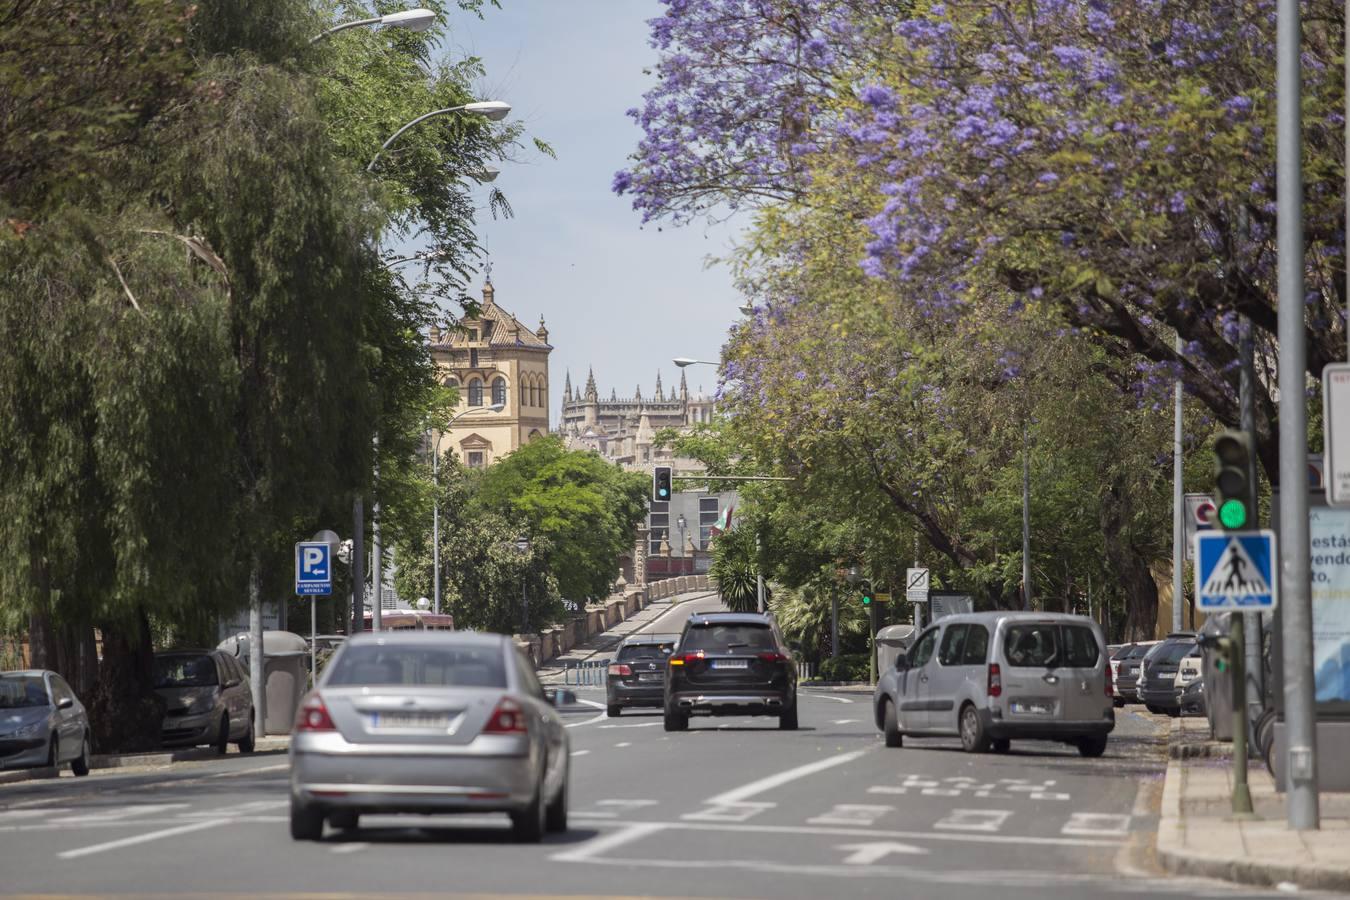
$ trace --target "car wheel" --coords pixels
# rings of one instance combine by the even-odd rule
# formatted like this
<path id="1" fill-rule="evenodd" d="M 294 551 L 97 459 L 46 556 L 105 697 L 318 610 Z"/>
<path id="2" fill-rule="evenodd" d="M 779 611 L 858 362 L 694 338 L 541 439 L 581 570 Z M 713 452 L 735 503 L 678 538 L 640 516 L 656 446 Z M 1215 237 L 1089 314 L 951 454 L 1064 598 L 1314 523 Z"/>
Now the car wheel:
<path id="1" fill-rule="evenodd" d="M 1001 754 L 1005 754 L 1010 751 L 1011 743 L 1010 739 L 1004 738 L 992 740 L 992 749 L 994 753 Z"/>
<path id="2" fill-rule="evenodd" d="M 513 836 L 518 843 L 538 843 L 545 833 L 547 812 L 544 797 L 544 778 L 541 772 L 533 797 L 525 809 L 511 814 Z"/>
<path id="3" fill-rule="evenodd" d="M 615 704 L 611 704 L 606 707 L 606 715 L 611 718 L 618 717 L 622 714 L 622 706 Z"/>
<path id="4" fill-rule="evenodd" d="M 241 754 L 248 754 L 253 752 L 255 748 L 255 728 L 253 722 L 251 715 L 248 729 L 245 735 L 237 744 L 239 750 Z"/>
<path id="5" fill-rule="evenodd" d="M 798 712 L 795 695 L 789 708 L 779 716 L 779 730 L 796 730 L 798 727 Z"/>
<path id="6" fill-rule="evenodd" d="M 959 723 L 959 728 L 963 749 L 969 753 L 983 753 L 989 749 L 990 741 L 974 705 L 968 703 L 962 707 Z"/>
<path id="7" fill-rule="evenodd" d="M 344 809 L 332 812 L 328 816 L 328 823 L 335 829 L 346 831 L 358 829 L 360 816 L 359 811 Z"/>
<path id="8" fill-rule="evenodd" d="M 229 734 L 229 722 L 227 714 L 222 714 L 218 737 L 214 744 L 217 754 L 224 755 L 228 752 Z"/>
<path id="9" fill-rule="evenodd" d="M 1107 746 L 1107 738 L 1104 734 L 1080 738 L 1077 745 L 1080 755 L 1086 758 L 1096 758 L 1102 756 Z"/>
<path id="10" fill-rule="evenodd" d="M 292 796 L 290 808 L 290 832 L 293 840 L 316 841 L 323 837 L 324 815 L 322 810 L 303 804 Z"/>
<path id="11" fill-rule="evenodd" d="M 90 769 L 90 742 L 87 732 L 82 738 L 80 755 L 71 761 L 71 770 L 74 775 L 79 777 L 88 776 Z"/>
<path id="12" fill-rule="evenodd" d="M 1161 714 L 1162 710 L 1155 705 L 1151 704 L 1145 704 L 1148 712 L 1155 714 Z"/>
<path id="13" fill-rule="evenodd" d="M 885 746 L 893 748 L 898 748 L 903 746 L 903 734 L 899 729 L 895 705 L 888 699 L 883 701 L 883 731 L 885 738 Z"/>
<path id="14" fill-rule="evenodd" d="M 552 833 L 561 833 L 566 831 L 568 827 L 568 787 L 570 771 L 565 769 L 561 785 L 556 795 L 547 807 L 546 816 L 546 830 Z"/>
<path id="15" fill-rule="evenodd" d="M 664 713 L 664 730 L 668 732 L 676 732 L 688 730 L 689 720 L 688 716 L 667 707 Z"/>

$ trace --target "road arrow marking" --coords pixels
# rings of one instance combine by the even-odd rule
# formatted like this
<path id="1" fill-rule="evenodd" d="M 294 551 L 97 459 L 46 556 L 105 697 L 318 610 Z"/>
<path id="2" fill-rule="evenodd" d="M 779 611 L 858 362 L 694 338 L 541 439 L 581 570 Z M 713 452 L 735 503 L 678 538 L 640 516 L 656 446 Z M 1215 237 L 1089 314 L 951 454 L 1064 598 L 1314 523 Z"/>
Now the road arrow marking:
<path id="1" fill-rule="evenodd" d="M 842 861 L 849 865 L 870 865 L 879 861 L 894 853 L 923 855 L 929 851 L 913 845 L 890 841 L 873 842 L 844 845 L 838 845 L 835 849 L 853 852 Z"/>

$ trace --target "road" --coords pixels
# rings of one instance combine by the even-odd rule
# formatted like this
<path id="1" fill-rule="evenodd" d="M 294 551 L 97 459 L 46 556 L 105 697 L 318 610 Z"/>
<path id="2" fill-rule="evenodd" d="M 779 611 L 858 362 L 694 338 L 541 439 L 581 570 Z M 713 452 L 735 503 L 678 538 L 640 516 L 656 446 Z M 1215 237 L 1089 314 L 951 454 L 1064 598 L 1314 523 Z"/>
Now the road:
<path id="1" fill-rule="evenodd" d="M 666 734 L 656 713 L 607 718 L 595 706 L 581 705 L 566 713 L 573 742 L 572 830 L 535 847 L 512 844 L 505 817 L 412 819 L 369 816 L 357 832 L 329 835 L 320 843 L 292 843 L 287 832 L 286 756 L 229 757 L 146 772 L 0 786 L 0 894 L 167 896 L 499 896 L 865 897 L 1016 898 L 1266 896 L 1212 882 L 1170 880 L 1151 873 L 1148 858 L 1161 782 L 1163 721 L 1127 710 L 1104 758 L 1089 761 L 1060 745 L 1027 742 L 1005 756 L 963 754 L 955 740 L 910 740 L 904 749 L 885 749 L 872 723 L 867 695 L 820 692 L 801 696 L 801 731 L 779 732 L 773 719 L 697 719 L 687 733 Z M 602 694 L 582 691 L 582 699 L 598 706 Z"/>

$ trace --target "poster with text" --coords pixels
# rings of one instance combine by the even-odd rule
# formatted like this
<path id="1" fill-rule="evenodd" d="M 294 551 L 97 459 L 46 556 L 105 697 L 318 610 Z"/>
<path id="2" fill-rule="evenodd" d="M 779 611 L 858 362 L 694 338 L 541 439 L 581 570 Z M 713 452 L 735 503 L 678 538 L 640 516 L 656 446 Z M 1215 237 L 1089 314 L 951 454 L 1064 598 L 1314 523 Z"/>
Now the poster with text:
<path id="1" fill-rule="evenodd" d="M 1311 591 L 1316 701 L 1321 702 L 1350 702 L 1350 509 L 1322 507 L 1310 509 Z"/>

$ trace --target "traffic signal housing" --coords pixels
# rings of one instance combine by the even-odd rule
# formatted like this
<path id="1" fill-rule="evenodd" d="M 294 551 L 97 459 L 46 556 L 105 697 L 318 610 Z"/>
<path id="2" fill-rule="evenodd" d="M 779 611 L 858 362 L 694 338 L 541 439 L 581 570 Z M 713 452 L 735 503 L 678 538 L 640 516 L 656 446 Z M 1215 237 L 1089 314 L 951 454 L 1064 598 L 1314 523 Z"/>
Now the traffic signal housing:
<path id="1" fill-rule="evenodd" d="M 1232 655 L 1234 647 L 1234 643 L 1229 637 L 1204 634 L 1203 633 L 1197 637 L 1198 644 L 1212 655 L 1216 670 L 1222 673 L 1228 672 L 1232 665 Z"/>
<path id="2" fill-rule="evenodd" d="M 656 466 L 653 470 L 653 482 L 652 501 L 657 502 L 666 502 L 672 499 L 673 487 L 672 468 L 668 466 Z"/>
<path id="3" fill-rule="evenodd" d="M 863 581 L 858 585 L 861 595 L 861 599 L 862 603 L 865 607 L 869 607 L 873 605 L 875 601 L 875 594 L 869 581 Z"/>
<path id="4" fill-rule="evenodd" d="M 1225 530 L 1243 530 L 1253 528 L 1256 522 L 1256 490 L 1251 477 L 1252 443 L 1249 435 L 1245 431 L 1226 430 L 1215 439 L 1214 450 L 1216 461 L 1215 473 L 1217 517 L 1219 526 Z"/>

